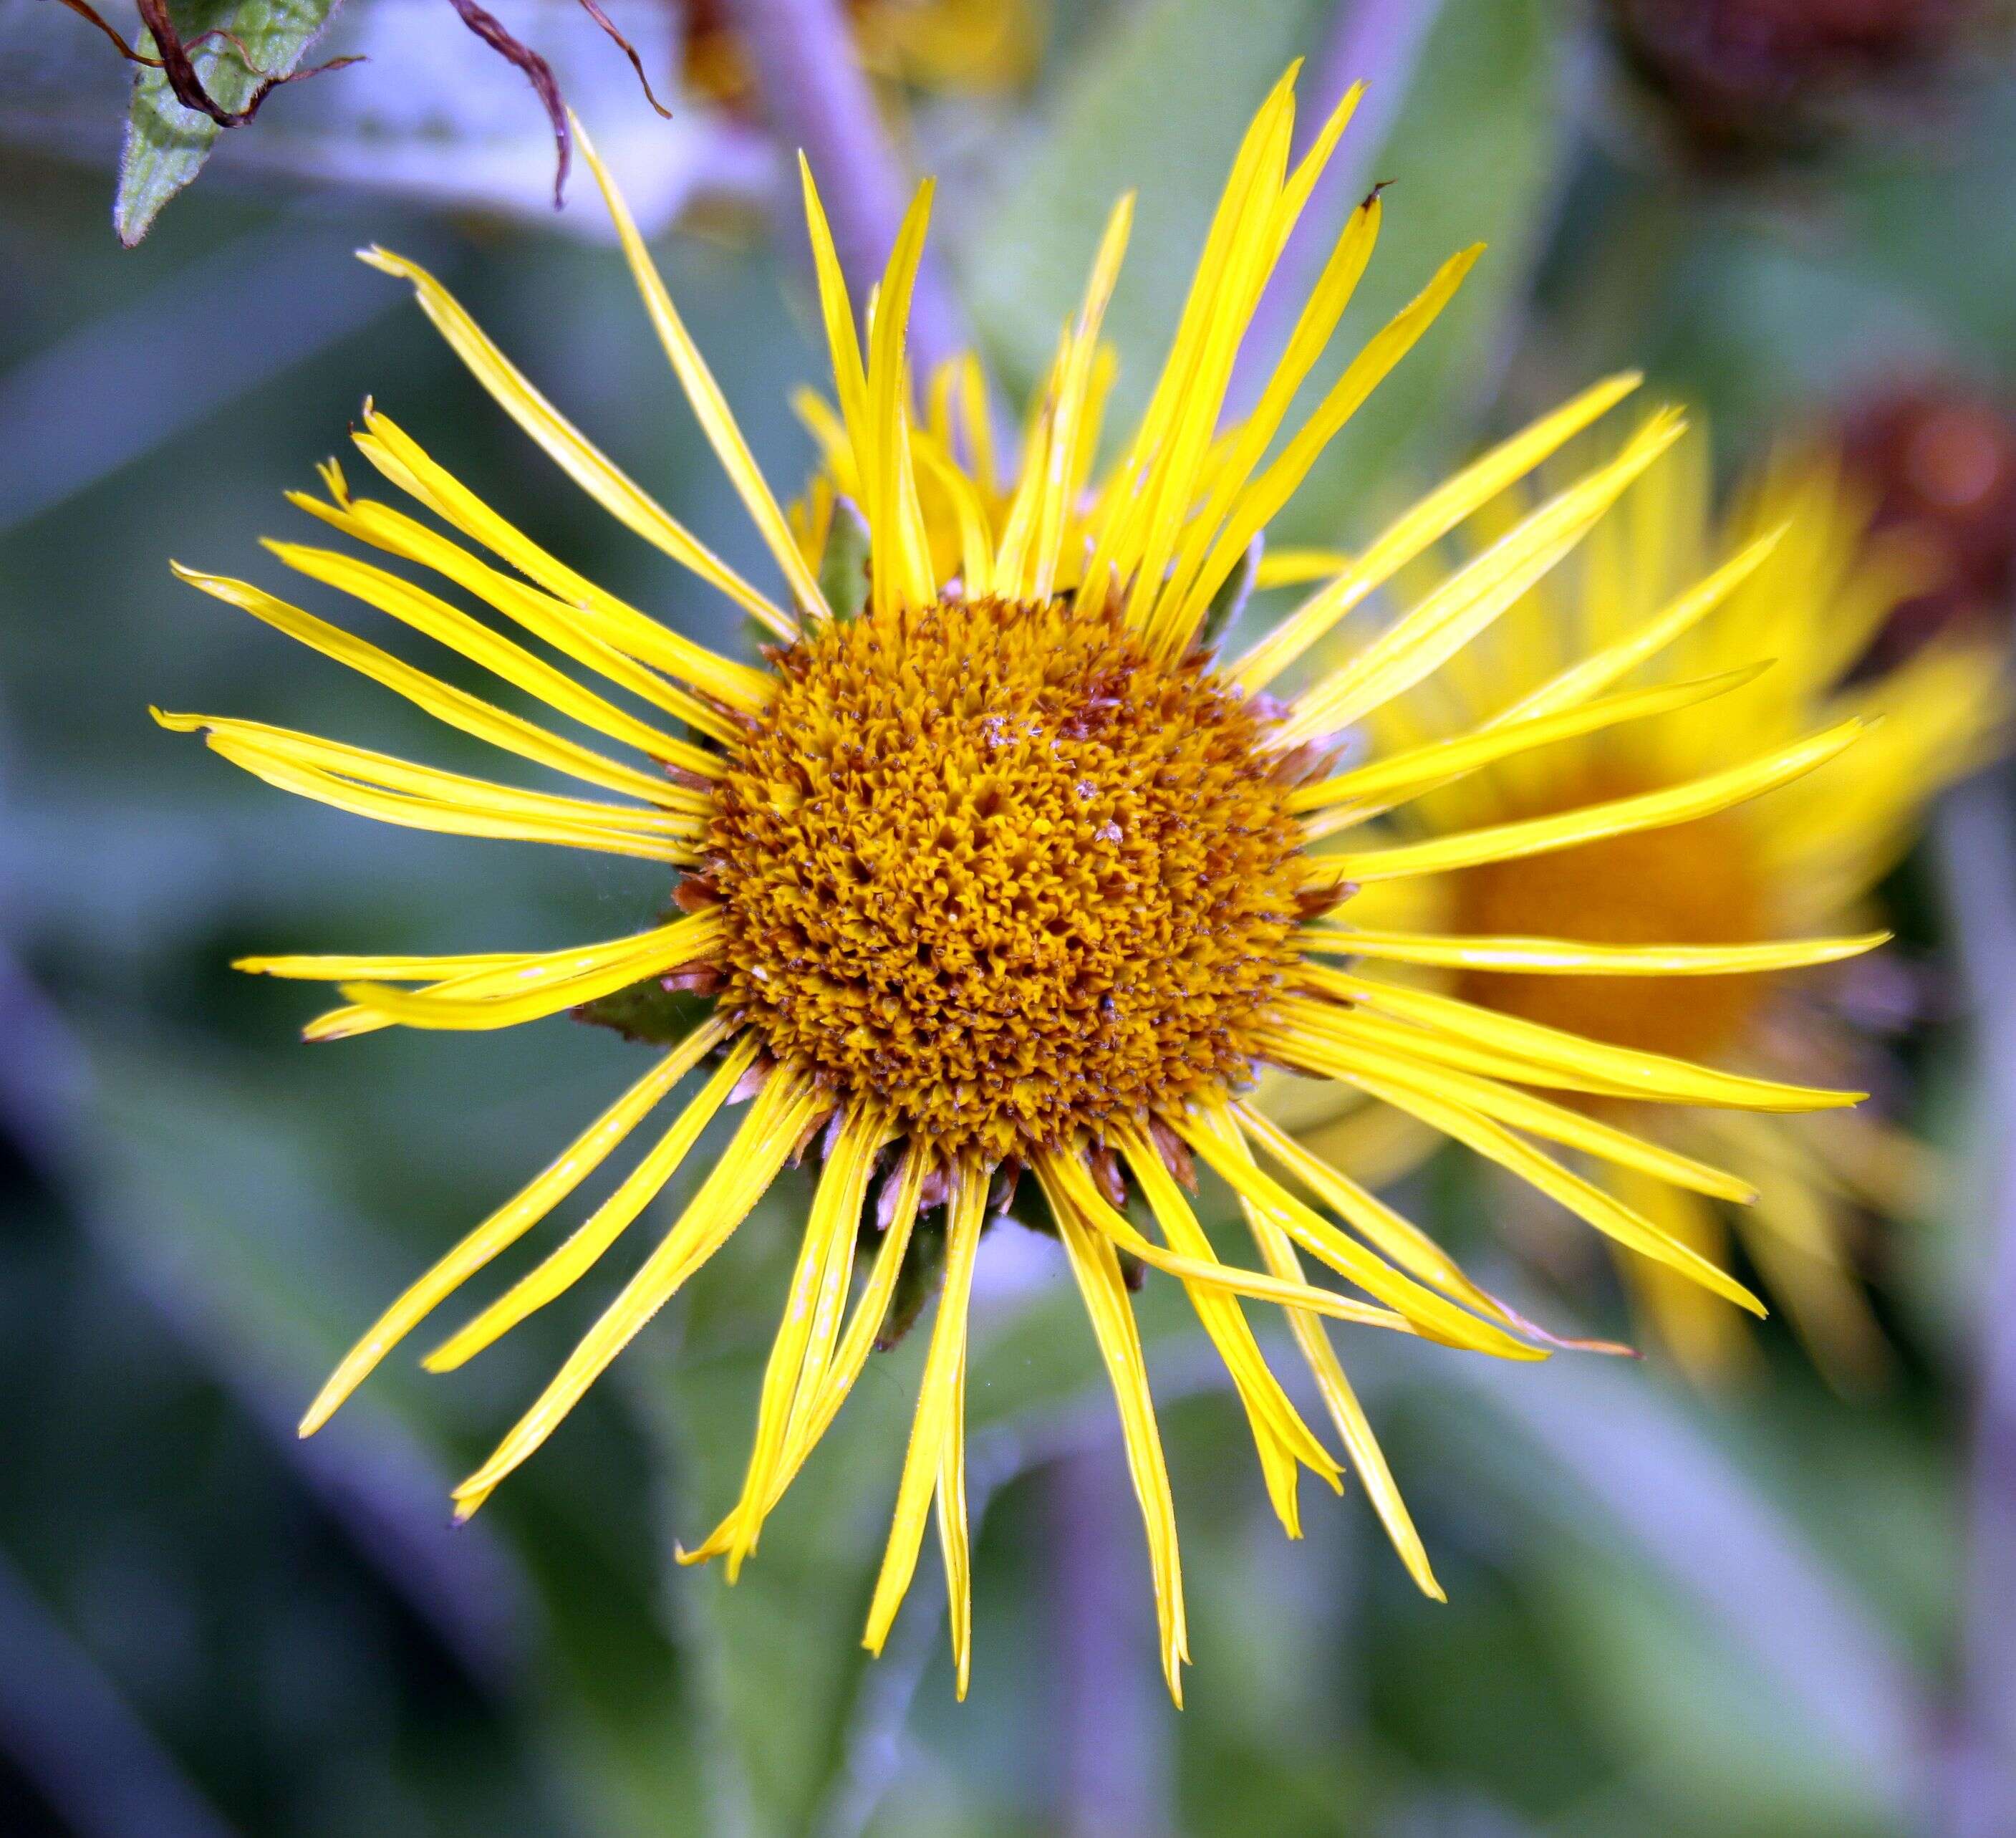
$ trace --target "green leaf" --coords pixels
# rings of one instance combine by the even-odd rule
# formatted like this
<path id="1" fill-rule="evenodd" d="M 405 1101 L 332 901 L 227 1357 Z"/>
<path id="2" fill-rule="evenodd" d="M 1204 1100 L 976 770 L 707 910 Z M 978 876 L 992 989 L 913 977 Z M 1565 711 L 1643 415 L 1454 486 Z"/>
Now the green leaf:
<path id="1" fill-rule="evenodd" d="M 1524 0 L 1490 8 L 1445 5 L 1414 59 L 1402 101 L 1388 113 L 1371 96 L 1337 152 L 1343 169 L 1391 182 L 1380 247 L 1316 384 L 1325 385 L 1359 344 L 1420 288 L 1445 258 L 1474 241 L 1490 246 L 1453 303 L 1334 442 L 1270 535 L 1342 542 L 1413 485 L 1431 442 L 1449 445 L 1472 416 L 1507 315 L 1524 303 L 1562 150 L 1559 36 L 1552 9 Z M 1233 154 L 1253 111 L 1296 53 L 1313 50 L 1333 10 L 1277 0 L 1233 9 L 1211 0 L 1167 0 L 1139 9 L 1085 54 L 1042 137 L 970 249 L 965 290 L 1010 386 L 1026 387 L 1042 373 L 1064 319 L 1076 306 L 1107 211 L 1130 186 L 1139 193 L 1126 261 L 1104 326 L 1121 359 L 1110 427 L 1142 408 L 1166 349 Z M 1358 196 L 1357 186 L 1311 206 L 1312 227 L 1334 236 Z M 1299 132 L 1323 106 L 1315 58 L 1300 80 Z M 1381 139 L 1374 117 L 1394 123 Z"/>
<path id="2" fill-rule="evenodd" d="M 215 1053 L 95 1040 L 95 1247 L 158 1297 L 220 1367 L 243 1366 L 290 1415 L 399 1279 L 380 1237 L 335 1199 L 351 1151 L 337 1145 L 283 1084 L 206 1069 Z M 693 1686 L 660 1609 L 651 1529 L 652 1490 L 637 1440 L 606 1395 L 583 1406 L 566 1442 L 525 1469 L 485 1513 L 506 1555 L 506 1577 L 531 1593 L 535 1645 L 522 1659 L 524 1710 L 517 1739 L 542 1764 L 567 1811 L 566 1829 L 589 1838 L 686 1838 L 716 1830 L 705 1799 L 706 1758 L 692 1727 Z M 445 1511 L 448 1485 L 495 1436 L 499 1411 L 422 1379 L 403 1349 L 322 1437 L 358 1471 L 346 1487 L 371 1497 L 380 1487 L 398 1497 L 400 1511 Z M 430 1498 L 409 1505 L 416 1469 Z M 472 1551 L 466 1576 L 482 1577 Z"/>
<path id="3" fill-rule="evenodd" d="M 1313 9 L 1303 0 L 1261 0 L 1234 9 L 1218 0 L 1162 0 L 1126 13 L 1081 56 L 1020 165 L 1018 182 L 1004 192 L 969 249 L 963 291 L 1010 387 L 1026 391 L 1042 373 L 1053 352 L 1060 326 L 1078 304 L 1108 214 L 1124 191 L 1139 192 L 1127 259 L 1104 320 L 1104 334 L 1122 355 L 1113 413 L 1139 412 L 1170 337 L 1233 153 L 1253 111 L 1307 40 Z"/>
<path id="4" fill-rule="evenodd" d="M 718 1775 L 738 1779 L 751 1838 L 790 1838 L 814 1830 L 838 1771 L 870 1660 L 860 1644 L 928 1336 L 929 1321 L 895 1352 L 876 1354 L 830 1431 L 764 1527 L 759 1548 L 730 1588 L 722 1562 L 676 1572 L 670 1586 L 707 1683 L 711 1727 L 704 1733 Z M 802 1182 L 786 1180 L 688 1286 L 684 1344 L 671 1347 L 664 1336 L 643 1336 L 625 1354 L 628 1381 L 663 1439 L 679 1487 L 673 1510 L 678 1538 L 697 1544 L 736 1498 L 745 1473 L 766 1360 L 798 1243 L 807 1200 Z M 912 1592 L 942 1588 L 927 1553 Z"/>
<path id="5" fill-rule="evenodd" d="M 1525 307 L 1564 155 L 1561 49 L 1553 9 L 1530 3 L 1483 8 L 1445 5 L 1423 48 L 1393 126 L 1368 163 L 1371 178 L 1388 182 L 1380 245 L 1341 329 L 1337 362 L 1413 297 L 1448 255 L 1480 240 L 1488 248 L 1450 305 L 1330 445 L 1271 534 L 1280 539 L 1347 544 L 1474 438 L 1475 417 L 1512 323 Z"/>
<path id="6" fill-rule="evenodd" d="M 712 1010 L 711 999 L 684 990 L 667 990 L 660 978 L 651 978 L 581 1006 L 574 1013 L 582 1021 L 610 1029 L 628 1040 L 643 1043 L 671 1047 L 683 1042 Z"/>
<path id="7" fill-rule="evenodd" d="M 827 539 L 819 567 L 819 586 L 836 618 L 843 621 L 857 616 L 866 605 L 869 591 L 871 552 L 869 529 L 857 507 L 847 498 L 835 500 Z"/>
<path id="8" fill-rule="evenodd" d="M 190 52 L 191 61 L 207 94 L 225 110 L 245 108 L 264 77 L 290 75 L 327 23 L 339 0 L 185 0 L 174 16 L 185 43 L 208 31 L 230 32 L 243 45 L 245 56 L 223 38 L 211 38 Z M 144 237 L 164 205 L 196 178 L 222 130 L 217 123 L 177 101 L 163 70 L 138 68 L 114 208 L 115 228 L 122 243 L 131 247 Z M 147 56 L 157 52 L 152 34 L 142 33 L 139 49 Z"/>

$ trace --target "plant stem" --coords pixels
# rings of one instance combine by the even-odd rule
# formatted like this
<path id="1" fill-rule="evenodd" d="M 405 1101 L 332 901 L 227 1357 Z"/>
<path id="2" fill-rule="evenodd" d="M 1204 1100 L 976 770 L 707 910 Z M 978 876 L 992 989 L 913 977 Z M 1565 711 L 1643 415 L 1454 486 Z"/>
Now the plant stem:
<path id="1" fill-rule="evenodd" d="M 1153 1697 L 1161 1688 L 1146 1656 L 1154 1650 L 1155 1630 L 1144 1609 L 1139 1526 L 1118 1432 L 1109 1425 L 1093 1445 L 1057 1461 L 1043 1477 L 1053 1589 L 1056 1667 L 1052 1693 L 1057 1828 L 1064 1838 L 1148 1838 L 1168 1830 L 1166 1728 Z"/>
<path id="2" fill-rule="evenodd" d="M 1960 1701 L 1948 1775 L 1945 1828 L 1960 1838 L 1997 1838 L 2016 1828 L 2016 1338 L 2008 1329 L 2016 1308 L 2016 1170 L 2008 1151 L 2010 1121 L 2016 1116 L 2016 844 L 2011 843 L 2012 799 L 2006 771 L 1962 787 L 1941 811 L 1935 829 L 1964 982 L 1977 1032 L 1982 1143 L 1997 1145 L 1982 1188 L 1979 1234 L 1967 1263 L 1979 1275 L 1974 1349 L 1976 1370 L 1967 1512 L 1967 1564 L 1960 1617 Z"/>
<path id="3" fill-rule="evenodd" d="M 859 63 L 848 23 L 838 0 L 724 0 L 753 63 L 765 110 L 779 144 L 802 149 L 818 182 L 841 264 L 859 298 L 880 273 L 908 203 L 910 184 L 866 75 Z M 967 347 L 970 338 L 940 267 L 928 248 L 916 281 L 909 327 L 910 343 L 920 371 Z"/>

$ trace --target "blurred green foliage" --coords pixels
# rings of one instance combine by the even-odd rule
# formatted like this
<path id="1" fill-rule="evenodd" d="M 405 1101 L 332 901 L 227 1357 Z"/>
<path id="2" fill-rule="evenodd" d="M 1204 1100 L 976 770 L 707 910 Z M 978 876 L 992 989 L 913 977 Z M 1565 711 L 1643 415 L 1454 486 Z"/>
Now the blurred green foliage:
<path id="1" fill-rule="evenodd" d="M 789 1180 L 538 1457 L 463 1532 L 447 1529 L 445 1494 L 538 1388 L 607 1288 L 569 1296 L 453 1379 L 424 1380 L 403 1353 L 304 1448 L 290 1424 L 325 1369 L 400 1285 L 513 1189 L 630 1078 L 640 1050 L 601 1031 L 553 1022 L 481 1040 L 394 1033 L 308 1051 L 299 988 L 233 975 L 249 950 L 482 950 L 625 929 L 657 909 L 648 870 L 529 845 L 517 849 L 378 827 L 286 798 L 152 726 L 148 702 L 286 723 L 462 765 L 457 737 L 178 584 L 169 557 L 271 579 L 257 539 L 297 522 L 278 493 L 335 448 L 367 391 L 455 469 L 583 571 L 711 642 L 740 642 L 728 613 L 568 488 L 461 373 L 401 295 L 293 356 L 278 375 L 232 374 L 272 329 L 234 319 L 234 277 L 285 241 L 290 259 L 347 272 L 349 249 L 383 240 L 433 261 L 509 351 L 617 457 L 739 566 L 760 568 L 758 546 L 663 366 L 618 260 L 558 237 L 419 218 L 352 195 L 304 199 L 215 182 L 163 219 L 138 252 L 104 236 L 99 175 L 0 154 L 0 423 L 31 373 L 64 405 L 0 445 L 0 505 L 61 452 L 78 483 L 0 532 L 0 943 L 12 1025 L 0 1172 L 0 1652 L 35 1636 L 82 1661 L 126 1720 L 78 1724 L 78 1753 L 28 1764 L 0 1696 L 0 1829 L 90 1832 L 61 1785 L 150 1739 L 218 1831 L 257 1835 L 975 1835 L 1085 1829 L 1084 1782 L 1117 1782 L 1135 1829 L 1391 1834 L 1870 1835 L 1921 1828 L 1927 1783 L 1889 1747 L 1895 1720 L 1952 1672 L 1957 1625 L 1969 1238 L 1978 1191 L 1892 1241 L 1886 1310 L 1904 1357 L 1891 1391 L 1851 1405 L 1827 1395 L 1776 1328 L 1763 1377 L 1721 1403 L 1683 1397 L 1658 1370 L 1496 1375 L 1434 1350 L 1346 1340 L 1452 1601 L 1420 1598 L 1386 1550 L 1356 1490 L 1308 1500 L 1301 1546 L 1269 1523 L 1244 1433 L 1168 1285 L 1151 1283 L 1142 1311 L 1172 1450 L 1198 1661 L 1179 1718 L 1160 1697 L 1132 1505 L 1086 1473 L 1118 1472 L 1109 1407 L 1076 1299 L 1059 1286 L 1051 1247 L 1006 1227 L 991 1240 L 972 1364 L 977 1663 L 971 1701 L 952 1705 L 934 1559 L 884 1657 L 858 1647 L 921 1352 L 880 1356 L 737 1588 L 671 1549 L 704 1535 L 737 1484 L 805 1187 Z M 1481 432 L 1607 368 L 1640 362 L 1749 448 L 1874 376 L 1957 363 L 1993 380 L 2016 369 L 2007 240 L 1987 234 L 2016 182 L 2016 84 L 1967 90 L 1921 140 L 1866 147 L 1741 191 L 1650 164 L 1613 130 L 1618 106 L 1577 9 L 1510 0 L 1445 9 L 1406 69 L 1405 106 L 1352 171 L 1394 182 L 1377 261 L 1347 326 L 1375 326 L 1451 248 L 1475 238 L 1492 252 L 1442 324 L 1312 479 L 1293 533 L 1348 545 L 1384 503 Z M 1167 334 L 1229 150 L 1291 55 L 1321 67 L 1331 9 L 1161 0 L 1072 23 L 1012 158 L 967 160 L 940 216 L 967 297 L 1001 375 L 1026 384 L 1119 189 L 1141 191 L 1133 250 L 1110 323 L 1137 391 Z M 675 236 L 659 252 L 682 306 L 772 478 L 800 477 L 810 449 L 785 390 L 819 371 L 794 234 L 786 250 Z M 1579 1465 L 1571 1424 L 1622 1425 L 1677 1497 L 1653 1503 L 1674 1529 L 1663 1543 Z M 1459 1163 L 1431 1169 L 1417 1198 L 1474 1257 L 1489 1261 L 1485 1202 Z M 1926 1122 L 1957 1137 L 1970 1115 L 1964 1061 L 1941 1035 L 1923 1043 Z M 204 390 L 129 451 L 124 406 L 201 369 Z M 179 290 L 214 344 L 150 337 L 147 314 Z M 1920 873 L 1904 889 L 1935 954 L 1946 922 Z M 1740 1531 L 1780 1572 L 1725 1561 L 1715 1541 Z M 1063 1571 L 1089 1565 L 1096 1613 L 1075 1613 Z"/>

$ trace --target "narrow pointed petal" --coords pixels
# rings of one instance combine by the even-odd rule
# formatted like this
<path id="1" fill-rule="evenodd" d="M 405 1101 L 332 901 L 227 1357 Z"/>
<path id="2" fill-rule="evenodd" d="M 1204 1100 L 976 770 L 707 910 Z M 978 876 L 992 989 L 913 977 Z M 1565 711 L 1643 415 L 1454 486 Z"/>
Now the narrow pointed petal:
<path id="1" fill-rule="evenodd" d="M 541 1221 L 615 1149 L 690 1069 L 731 1033 L 729 1025 L 717 1017 L 704 1024 L 639 1080 L 532 1181 L 484 1221 L 397 1299 L 339 1363 L 304 1415 L 298 1432 L 305 1437 L 319 1429 L 400 1341 L 461 1285 Z"/>
<path id="2" fill-rule="evenodd" d="M 805 1083 L 779 1076 L 771 1080 L 751 1108 L 739 1133 L 664 1239 L 583 1339 L 545 1391 L 484 1465 L 454 1491 L 458 1519 L 471 1515 L 501 1482 L 545 1441 L 607 1366 L 680 1287 L 726 1240 L 769 1186 L 823 1101 Z"/>
<path id="3" fill-rule="evenodd" d="M 1752 762 L 1678 786 L 1586 805 L 1555 816 L 1521 820 L 1391 847 L 1324 856 L 1322 863 L 1340 879 L 1363 882 L 1437 873 L 1557 850 L 1606 837 L 1685 823 L 1733 806 L 1791 782 L 1845 751 L 1867 730 L 1868 723 L 1856 718 Z"/>
<path id="4" fill-rule="evenodd" d="M 949 1207 L 945 1274 L 889 1538 L 868 1616 L 863 1645 L 879 1655 L 913 1577 L 934 1492 L 939 1484 L 952 1416 L 962 1411 L 965 1346 L 972 1275 L 985 1216 L 987 1179 L 977 1166 L 968 1162 L 956 1169 Z"/>
<path id="5" fill-rule="evenodd" d="M 1461 936 L 1311 928 L 1299 934 L 1296 942 L 1302 950 L 1446 968 L 1502 971 L 1539 975 L 1706 976 L 1766 972 L 1827 964 L 1865 953 L 1889 942 L 1892 934 L 1884 931 L 1840 938 L 1783 940 L 1734 946 L 1654 945 L 1622 946 L 1593 944 L 1572 939 L 1496 936 Z"/>
<path id="6" fill-rule="evenodd" d="M 565 1241 L 531 1270 L 427 1356 L 423 1364 L 436 1375 L 457 1369 L 540 1308 L 557 1298 L 587 1273 L 664 1188 L 757 1055 L 759 1042 L 745 1035 L 625 1180 Z"/>
<path id="7" fill-rule="evenodd" d="M 1254 646 L 1229 672 L 1231 682 L 1251 693 L 1265 688 L 1382 584 L 1636 389 L 1642 378 L 1633 372 L 1600 382 L 1495 448 L 1413 506 L 1340 571 L 1329 586 Z"/>
<path id="8" fill-rule="evenodd" d="M 796 622 L 733 571 L 583 436 L 503 355 L 456 300 L 427 271 L 388 250 L 376 247 L 358 252 L 365 263 L 410 283 L 423 311 L 493 399 L 587 492 L 625 526 L 725 592 L 784 638 L 794 635 Z"/>
<path id="9" fill-rule="evenodd" d="M 1320 1320 L 1304 1311 L 1290 1310 L 1288 1320 L 1349 1458 L 1396 1551 L 1422 1591 L 1438 1602 L 1446 1599 L 1386 1459 Z M 1277 1277 L 1298 1281 L 1304 1274 L 1293 1242 L 1273 1217 L 1251 1201 L 1242 1199 L 1241 1208 L 1263 1260 Z M 1250 1164 L 1254 1158 L 1237 1125 L 1222 1105 L 1206 1105 L 1199 1111 L 1203 1126 L 1215 1134 L 1232 1156 Z"/>
<path id="10" fill-rule="evenodd" d="M 1181 1706 L 1180 1666 L 1187 1660 L 1187 1631 L 1174 1507 L 1139 1333 L 1115 1252 L 1109 1240 L 1085 1224 L 1060 1192 L 1049 1191 L 1060 1236 L 1082 1296 L 1118 1402 L 1129 1463 L 1146 1526 L 1160 1631 L 1163 1668 L 1171 1696 Z"/>
<path id="11" fill-rule="evenodd" d="M 448 725 L 495 746 L 574 777 L 652 802 L 672 804 L 682 802 L 663 778 L 613 761 L 455 688 L 328 623 L 246 582 L 176 567 L 175 571 L 182 579 L 390 689 Z"/>

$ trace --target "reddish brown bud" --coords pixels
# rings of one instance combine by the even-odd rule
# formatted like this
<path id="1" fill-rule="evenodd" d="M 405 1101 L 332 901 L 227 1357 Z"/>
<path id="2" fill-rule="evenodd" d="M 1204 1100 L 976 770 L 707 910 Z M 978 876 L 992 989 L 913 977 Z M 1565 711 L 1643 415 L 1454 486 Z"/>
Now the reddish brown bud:
<path id="1" fill-rule="evenodd" d="M 1128 1203 L 1128 1190 L 1120 1165 L 1110 1146 L 1102 1142 L 1090 1145 L 1086 1152 L 1087 1165 L 1096 1187 L 1107 1202 L 1117 1210 L 1124 1211 Z"/>
<path id="2" fill-rule="evenodd" d="M 1914 99 L 1955 62 L 1967 34 L 1985 10 L 1979 0 L 1611 0 L 1607 11 L 1613 41 L 1673 141 L 1698 165 L 1739 170 L 1813 150 Z"/>
<path id="3" fill-rule="evenodd" d="M 721 896 L 712 880 L 704 873 L 690 872 L 684 874 L 675 883 L 672 891 L 673 903 L 683 912 L 692 915 L 719 905 Z"/>
<path id="4" fill-rule="evenodd" d="M 1942 631 L 1960 625 L 2007 622 L 2016 589 L 2016 421 L 2007 403 L 1951 379 L 1929 380 L 1868 402 L 1849 417 L 1841 435 L 1844 467 L 1850 481 L 1870 496 L 1873 534 L 1900 537 L 1910 542 L 1928 577 L 1924 590 L 1896 607 L 1870 651 L 1870 663 L 1880 668 L 1897 663 Z"/>
<path id="5" fill-rule="evenodd" d="M 1150 1135 L 1165 1166 L 1184 1191 L 1194 1194 L 1198 1187 L 1195 1166 L 1190 1148 L 1168 1124 L 1158 1118 L 1149 1120 Z"/>
<path id="6" fill-rule="evenodd" d="M 1346 902 L 1359 891 L 1359 883 L 1345 880 L 1323 881 L 1302 889 L 1295 896 L 1294 903 L 1298 916 L 1305 921 L 1322 917 Z"/>

